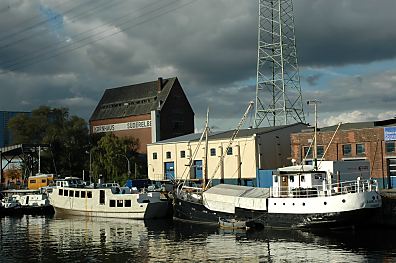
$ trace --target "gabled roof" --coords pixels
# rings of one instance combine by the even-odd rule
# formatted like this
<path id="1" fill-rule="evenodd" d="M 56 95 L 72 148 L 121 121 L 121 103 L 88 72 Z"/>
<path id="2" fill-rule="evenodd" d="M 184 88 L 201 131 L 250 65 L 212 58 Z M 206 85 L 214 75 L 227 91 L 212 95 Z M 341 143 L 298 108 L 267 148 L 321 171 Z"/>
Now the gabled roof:
<path id="1" fill-rule="evenodd" d="M 162 84 L 159 92 L 159 80 L 116 88 L 106 89 L 100 101 L 92 115 L 89 121 L 96 120 L 126 117 L 136 115 L 149 114 L 152 110 L 161 109 L 173 86 L 178 81 L 176 77 L 172 78 L 162 79 Z"/>

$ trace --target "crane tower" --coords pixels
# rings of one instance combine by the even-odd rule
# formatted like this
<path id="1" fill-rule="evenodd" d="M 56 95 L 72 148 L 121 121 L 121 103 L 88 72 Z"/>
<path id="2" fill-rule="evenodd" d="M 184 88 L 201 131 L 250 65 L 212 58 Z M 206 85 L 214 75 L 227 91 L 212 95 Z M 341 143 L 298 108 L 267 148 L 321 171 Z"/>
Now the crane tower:
<path id="1" fill-rule="evenodd" d="M 293 6 L 292 0 L 259 0 L 258 50 L 257 69 L 255 123 L 255 127 L 258 127 L 266 121 L 271 126 L 285 125 L 300 122 L 305 122 L 303 107 L 297 58 L 294 23 Z"/>

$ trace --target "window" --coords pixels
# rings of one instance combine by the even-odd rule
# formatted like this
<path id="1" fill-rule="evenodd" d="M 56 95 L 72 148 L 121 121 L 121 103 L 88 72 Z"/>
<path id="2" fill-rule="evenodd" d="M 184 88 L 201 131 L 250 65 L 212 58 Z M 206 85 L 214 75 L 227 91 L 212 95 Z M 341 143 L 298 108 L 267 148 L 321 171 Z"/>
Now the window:
<path id="1" fill-rule="evenodd" d="M 153 158 L 154 160 L 157 159 L 157 153 L 155 151 L 153 154 Z"/>
<path id="2" fill-rule="evenodd" d="M 117 200 L 117 207 L 123 207 L 123 200 Z"/>
<path id="3" fill-rule="evenodd" d="M 294 176 L 290 176 L 289 179 L 290 182 L 294 182 Z"/>
<path id="4" fill-rule="evenodd" d="M 317 157 L 323 157 L 324 153 L 324 146 L 317 146 Z"/>
<path id="5" fill-rule="evenodd" d="M 125 200 L 125 207 L 131 207 L 131 200 Z"/>
<path id="6" fill-rule="evenodd" d="M 312 149 L 309 147 L 305 146 L 304 148 L 303 146 L 303 157 L 312 158 Z"/>
<path id="7" fill-rule="evenodd" d="M 232 147 L 228 147 L 227 150 L 227 155 L 232 155 L 233 153 Z"/>
<path id="8" fill-rule="evenodd" d="M 180 158 L 185 158 L 185 151 L 180 151 Z"/>
<path id="9" fill-rule="evenodd" d="M 275 174 L 274 178 L 274 182 L 277 183 L 278 182 L 278 178 Z"/>
<path id="10" fill-rule="evenodd" d="M 74 192 L 75 191 L 71 190 L 70 189 L 69 194 L 70 197 L 74 197 Z"/>
<path id="11" fill-rule="evenodd" d="M 36 182 L 36 180 L 30 180 L 31 185 L 32 184 L 35 184 Z"/>
<path id="12" fill-rule="evenodd" d="M 386 153 L 394 153 L 395 151 L 395 143 L 393 142 L 386 142 L 385 145 Z"/>
<path id="13" fill-rule="evenodd" d="M 85 198 L 86 196 L 86 192 L 85 191 L 81 191 L 81 198 Z"/>
<path id="14" fill-rule="evenodd" d="M 357 155 L 361 155 L 365 154 L 365 145 L 363 144 L 356 144 L 356 153 Z"/>
<path id="15" fill-rule="evenodd" d="M 59 189 L 59 190 L 58 194 L 61 195 L 63 195 L 63 189 Z"/>
<path id="16" fill-rule="evenodd" d="M 91 191 L 87 191 L 87 198 L 92 198 L 92 192 Z"/>
<path id="17" fill-rule="evenodd" d="M 75 197 L 79 197 L 80 196 L 80 192 L 79 191 L 75 191 Z"/>
<path id="18" fill-rule="evenodd" d="M 105 203 L 105 190 L 100 190 L 100 193 L 99 204 L 104 205 Z"/>
<path id="19" fill-rule="evenodd" d="M 216 156 L 216 149 L 215 148 L 211 148 L 210 151 L 210 156 Z"/>
<path id="20" fill-rule="evenodd" d="M 110 200 L 109 206 L 111 207 L 115 207 L 115 202 L 116 204 L 115 200 Z"/>
<path id="21" fill-rule="evenodd" d="M 64 190 L 64 196 L 68 196 L 68 190 Z"/>
<path id="22" fill-rule="evenodd" d="M 301 177 L 301 182 L 305 182 L 305 176 L 303 174 Z"/>
<path id="23" fill-rule="evenodd" d="M 41 181 L 42 183 L 46 183 L 46 179 L 42 179 Z"/>
<path id="24" fill-rule="evenodd" d="M 169 159 L 171 158 L 171 152 L 166 152 L 166 158 Z"/>
<path id="25" fill-rule="evenodd" d="M 351 155 L 351 144 L 344 144 L 346 145 L 342 145 L 343 155 Z"/>

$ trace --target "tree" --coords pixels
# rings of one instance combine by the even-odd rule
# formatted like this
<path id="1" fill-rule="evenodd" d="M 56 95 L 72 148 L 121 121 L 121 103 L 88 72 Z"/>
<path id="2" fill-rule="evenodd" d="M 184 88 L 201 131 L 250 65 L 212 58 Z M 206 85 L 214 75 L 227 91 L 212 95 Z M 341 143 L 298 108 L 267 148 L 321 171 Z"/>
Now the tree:
<path id="1" fill-rule="evenodd" d="M 122 184 L 128 179 L 128 174 L 127 165 L 133 160 L 136 155 L 136 151 L 139 145 L 139 141 L 131 137 L 123 138 L 119 138 L 111 133 L 105 135 L 98 141 L 97 146 L 93 147 L 91 151 L 93 161 L 92 166 L 95 180 L 101 174 L 104 178 L 104 180 L 109 182 L 114 181 L 118 182 Z"/>
<path id="2" fill-rule="evenodd" d="M 46 144 L 50 144 L 50 150 L 41 152 L 41 164 L 40 171 L 48 173 L 55 172 L 64 176 L 80 175 L 82 170 L 87 166 L 87 158 L 85 152 L 89 147 L 89 139 L 87 123 L 83 119 L 76 116 L 70 116 L 67 108 L 51 108 L 46 106 L 42 106 L 37 109 L 33 110 L 31 116 L 22 115 L 18 115 L 10 120 L 9 127 L 12 131 L 15 144 L 27 143 Z"/>

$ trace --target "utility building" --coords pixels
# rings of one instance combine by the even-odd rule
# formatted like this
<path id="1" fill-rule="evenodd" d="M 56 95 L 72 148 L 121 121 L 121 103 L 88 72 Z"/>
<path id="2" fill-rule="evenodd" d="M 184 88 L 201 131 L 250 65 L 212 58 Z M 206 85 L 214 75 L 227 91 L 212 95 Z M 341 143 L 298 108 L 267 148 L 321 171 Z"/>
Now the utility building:
<path id="1" fill-rule="evenodd" d="M 180 180 L 187 179 L 199 181 L 212 179 L 214 184 L 223 183 L 249 185 L 253 185 L 258 169 L 274 169 L 291 164 L 290 141 L 290 134 L 298 132 L 308 127 L 304 124 L 299 123 L 290 125 L 240 130 L 230 146 L 230 139 L 235 131 L 217 132 L 208 135 L 208 139 L 207 148 L 205 141 L 200 140 L 201 134 L 192 134 L 179 137 L 154 143 L 148 145 L 147 160 L 148 158 L 148 173 L 149 179 L 156 181 L 169 180 L 175 179 Z"/>
<path id="2" fill-rule="evenodd" d="M 187 134 L 194 133 L 194 113 L 190 104 L 177 78 L 177 77 L 166 79 L 159 78 L 155 81 L 110 89 L 106 89 L 103 96 L 89 120 L 91 133 L 98 133 L 111 132 L 120 137 L 133 137 L 139 140 L 139 153 L 146 153 L 147 149 L 147 144 Z"/>
<path id="3" fill-rule="evenodd" d="M 370 176 L 377 179 L 383 188 L 396 187 L 396 153 L 395 149 L 396 137 L 396 119 L 391 119 L 387 120 L 367 122 L 349 123 L 327 127 L 319 128 L 317 134 L 317 155 L 319 160 L 333 161 L 340 160 L 348 161 L 351 160 L 367 160 L 370 164 Z M 313 159 L 313 145 L 314 133 L 312 129 L 308 129 L 291 135 L 292 153 L 292 157 L 299 163 L 311 164 Z"/>

